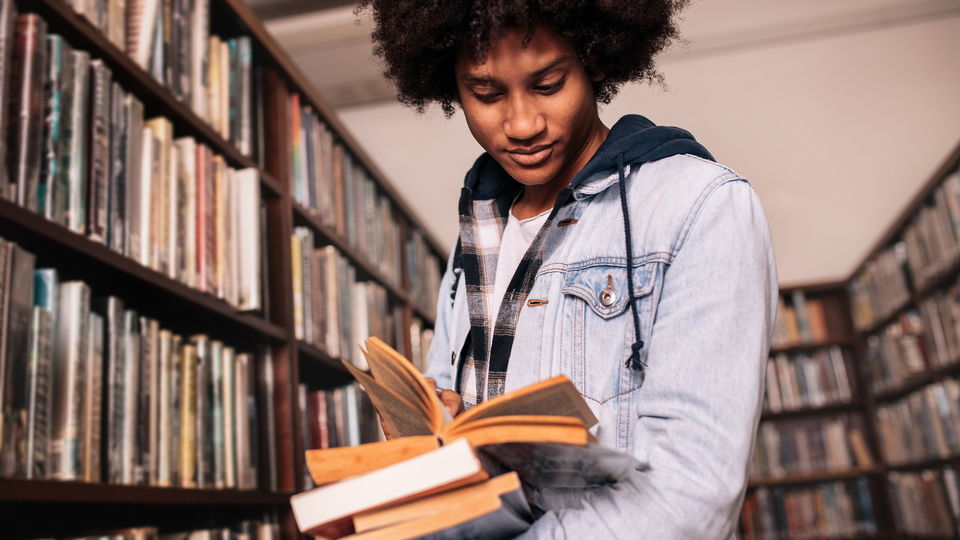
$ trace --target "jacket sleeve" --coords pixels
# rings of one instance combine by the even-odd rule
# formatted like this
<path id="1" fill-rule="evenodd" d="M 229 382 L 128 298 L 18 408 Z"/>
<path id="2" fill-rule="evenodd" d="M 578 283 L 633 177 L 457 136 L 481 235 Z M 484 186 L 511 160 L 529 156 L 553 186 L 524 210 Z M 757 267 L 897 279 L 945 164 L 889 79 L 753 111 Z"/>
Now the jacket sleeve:
<path id="1" fill-rule="evenodd" d="M 642 539 L 694 538 L 713 539 L 730 537 L 735 529 L 746 485 L 747 470 L 759 417 L 765 368 L 777 297 L 775 264 L 767 223 L 758 199 L 747 181 L 735 180 L 716 186 L 677 242 L 676 256 L 665 274 L 658 310 L 648 344 L 646 377 L 640 390 L 635 442 L 637 454 L 645 456 L 650 467 L 611 487 L 597 490 L 584 497 L 581 509 L 548 512 L 520 538 L 619 538 Z"/>
<path id="2" fill-rule="evenodd" d="M 426 376 L 434 378 L 439 389 L 448 389 L 453 388 L 450 364 L 450 340 L 449 331 L 452 308 L 451 289 L 454 283 L 453 260 L 455 251 L 455 247 L 448 258 L 446 269 L 440 283 L 436 305 L 436 319 L 434 327 L 434 336 L 428 352 Z"/>

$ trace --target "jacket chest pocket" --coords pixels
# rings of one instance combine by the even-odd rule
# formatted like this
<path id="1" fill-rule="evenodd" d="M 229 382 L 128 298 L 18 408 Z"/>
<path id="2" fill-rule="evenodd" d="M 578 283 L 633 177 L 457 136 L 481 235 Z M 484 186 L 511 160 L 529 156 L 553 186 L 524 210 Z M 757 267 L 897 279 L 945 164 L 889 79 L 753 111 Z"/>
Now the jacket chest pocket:
<path id="1" fill-rule="evenodd" d="M 642 384 L 642 376 L 625 365 L 635 338 L 633 317 L 630 312 L 626 264 L 595 264 L 566 271 L 564 276 L 561 335 L 559 341 L 560 370 L 567 374 L 585 397 L 601 404 L 637 389 Z M 651 262 L 635 266 L 633 270 L 633 298 L 637 305 L 640 322 L 640 335 L 644 343 L 648 340 L 653 317 L 654 291 L 662 273 L 661 263 Z M 641 349 L 641 360 L 645 359 L 646 349 Z"/>

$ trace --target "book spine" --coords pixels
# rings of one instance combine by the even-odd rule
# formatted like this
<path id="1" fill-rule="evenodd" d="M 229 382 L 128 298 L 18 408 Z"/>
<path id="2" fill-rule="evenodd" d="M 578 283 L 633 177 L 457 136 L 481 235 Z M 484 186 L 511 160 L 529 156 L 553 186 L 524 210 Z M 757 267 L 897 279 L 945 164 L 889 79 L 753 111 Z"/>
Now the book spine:
<path id="1" fill-rule="evenodd" d="M 196 382 L 197 370 L 197 360 L 196 347 L 192 344 L 183 346 L 180 367 L 180 430 L 179 469 L 178 474 L 180 487 L 191 488 L 197 487 L 197 431 L 196 427 L 197 407 L 197 386 Z"/>
<path id="2" fill-rule="evenodd" d="M 52 478 L 60 480 L 78 480 L 82 478 L 83 441 L 81 431 L 84 416 L 84 403 L 83 399 L 85 379 L 84 369 L 88 335 L 87 325 L 90 302 L 90 291 L 86 284 L 76 281 L 61 284 L 59 304 L 61 310 L 57 318 L 57 326 L 53 376 L 54 413 L 52 420 L 50 453 L 52 468 L 50 472 Z"/>
<path id="3" fill-rule="evenodd" d="M 10 101 L 12 92 L 11 75 L 15 37 L 15 24 L 17 17 L 16 2 L 8 0 L 0 3 L 0 105 L 0 130 L 4 130 L 0 139 L 0 199 L 15 200 L 16 198 L 14 191 L 15 186 L 8 174 L 7 154 L 9 149 L 7 140 L 9 120 L 8 108 L 6 104 Z"/>
<path id="4" fill-rule="evenodd" d="M 208 488 L 210 485 L 208 476 L 211 462 L 208 458 L 208 443 L 210 436 L 208 387 L 210 376 L 209 339 L 204 336 L 197 336 L 192 339 L 196 352 L 195 394 L 196 410 L 194 419 L 195 447 L 196 481 L 199 488 Z"/>
<path id="5" fill-rule="evenodd" d="M 143 340 L 145 349 L 143 362 L 145 373 L 141 373 L 140 381 L 146 381 L 146 395 L 140 397 L 146 401 L 146 418 L 140 418 L 140 426 L 146 425 L 146 452 L 143 460 L 145 471 L 146 483 L 150 485 L 158 485 L 159 466 L 160 426 L 159 418 L 160 392 L 160 334 L 159 321 L 149 318 L 146 322 L 146 339 Z"/>
<path id="6" fill-rule="evenodd" d="M 240 139 L 240 108 L 239 69 L 238 44 L 236 39 L 231 39 L 226 42 L 227 49 L 226 64 L 226 76 L 227 88 L 226 93 L 227 115 L 226 130 L 229 142 L 238 147 Z"/>
<path id="7" fill-rule="evenodd" d="M 90 63 L 90 96 L 88 116 L 89 120 L 88 142 L 89 156 L 89 172 L 87 180 L 87 237 L 97 242 L 106 243 L 108 222 L 110 167 L 110 144 L 109 115 L 111 99 L 110 94 L 112 72 L 99 58 Z"/>
<path id="8" fill-rule="evenodd" d="M 247 378 L 247 366 L 251 362 L 250 355 L 246 353 L 240 353 L 235 355 L 233 372 L 234 380 L 232 396 L 233 402 L 234 435 L 235 439 L 234 447 L 235 455 L 236 487 L 243 489 L 251 488 L 247 483 L 246 468 L 249 458 L 251 440 L 249 431 L 247 401 L 247 386 L 252 383 Z"/>
<path id="9" fill-rule="evenodd" d="M 157 464 L 156 485 L 167 487 L 172 485 L 171 481 L 172 427 L 172 416 L 173 412 L 171 386 L 171 365 L 173 356 L 171 348 L 173 344 L 172 335 L 168 330 L 160 330 L 158 338 L 159 351 L 157 379 L 157 449 L 156 458 Z"/>
<path id="10" fill-rule="evenodd" d="M 261 236 L 262 230 L 260 189 L 260 180 L 256 169 L 246 169 L 236 173 L 235 178 L 238 194 L 238 207 L 236 211 L 239 217 L 239 225 L 237 229 L 240 239 L 238 244 L 239 274 L 239 308 L 246 311 L 262 309 L 261 293 L 262 269 L 261 253 L 263 248 Z"/>
<path id="11" fill-rule="evenodd" d="M 30 348 L 28 359 L 27 386 L 28 392 L 29 414 L 27 422 L 26 461 L 21 477 L 41 479 L 46 478 L 48 447 L 49 419 L 51 396 L 51 383 L 50 372 L 52 360 L 53 316 L 49 310 L 39 306 L 34 306 L 32 319 Z"/>
<path id="12" fill-rule="evenodd" d="M 57 221 L 57 203 L 59 198 L 55 196 L 59 177 L 59 168 L 61 160 L 61 142 L 63 85 L 61 75 L 63 68 L 63 57 L 65 45 L 63 38 L 57 35 L 48 35 L 47 40 L 47 71 L 45 79 L 44 92 L 45 101 L 41 172 L 38 190 L 38 212 L 53 221 Z"/>
<path id="13" fill-rule="evenodd" d="M 10 130 L 12 179 L 17 188 L 16 199 L 18 204 L 33 211 L 38 209 L 37 192 L 40 176 L 44 102 L 44 77 L 46 61 L 46 23 L 37 14 L 23 14 L 18 17 L 16 23 L 14 52 L 10 75 L 14 86 L 11 95 L 11 110 L 13 114 L 10 124 Z"/>
<path id="14" fill-rule="evenodd" d="M 73 65 L 72 96 L 69 119 L 64 135 L 69 144 L 67 154 L 69 161 L 67 173 L 67 195 L 65 220 L 69 229 L 80 234 L 84 233 L 86 228 L 87 137 L 86 133 L 89 90 L 90 55 L 84 51 L 74 50 L 72 54 Z"/>
<path id="15" fill-rule="evenodd" d="M 124 186 L 124 194 L 122 200 L 124 219 L 124 253 L 132 259 L 137 261 L 141 261 L 140 247 L 141 243 L 140 236 L 142 218 L 140 208 L 143 167 L 142 163 L 143 143 L 143 104 L 131 94 L 127 94 L 124 98 L 124 152 L 126 157 L 122 182 Z"/>
<path id="16" fill-rule="evenodd" d="M 120 463 L 122 467 L 120 483 L 130 485 L 136 484 L 139 480 L 138 438 L 138 428 L 140 419 L 138 415 L 139 390 L 141 377 L 139 371 L 141 360 L 140 341 L 141 337 L 138 326 L 139 318 L 136 311 L 126 309 L 123 315 L 123 327 L 124 365 L 119 383 L 124 386 L 125 391 L 119 404 L 120 410 Z"/>
<path id="17" fill-rule="evenodd" d="M 191 96 L 192 107 L 198 116 L 210 122 L 208 91 L 208 70 L 207 66 L 209 41 L 209 0 L 194 0 L 191 13 L 190 62 Z"/>
<path id="18" fill-rule="evenodd" d="M 90 312 L 88 323 L 89 334 L 87 340 L 86 364 L 85 368 L 86 378 L 84 389 L 84 418 L 82 435 L 84 439 L 83 478 L 85 482 L 99 482 L 101 478 L 101 447 L 102 381 L 104 330 L 104 319 L 98 314 Z"/>
<path id="19" fill-rule="evenodd" d="M 250 37 L 244 36 L 237 39 L 238 58 L 237 75 L 239 79 L 239 100 L 238 109 L 239 125 L 239 135 L 238 146 L 241 153 L 247 156 L 253 156 L 253 124 L 254 106 L 252 100 L 253 96 L 252 83 L 252 46 Z"/>
<path id="20" fill-rule="evenodd" d="M 178 172 L 178 149 L 168 137 L 167 142 L 167 159 L 165 187 L 165 205 L 166 215 L 165 224 L 166 230 L 164 235 L 165 243 L 164 250 L 167 259 L 166 270 L 167 276 L 174 280 L 180 280 L 180 269 L 182 265 L 181 256 L 179 249 L 180 244 L 178 236 L 180 227 L 179 216 L 182 204 L 180 200 Z"/>
<path id="21" fill-rule="evenodd" d="M 107 190 L 109 194 L 106 213 L 108 226 L 107 231 L 108 246 L 113 250 L 121 254 L 126 254 L 126 207 L 125 203 L 127 186 L 125 179 L 127 175 L 128 159 L 128 149 L 126 145 L 128 124 L 125 92 L 119 84 L 114 81 L 111 91 L 109 121 L 109 166 L 110 170 L 108 186 Z"/>
<path id="22" fill-rule="evenodd" d="M 212 451 L 211 462 L 212 484 L 213 488 L 222 489 L 225 485 L 225 463 L 223 389 L 223 344 L 215 340 L 210 343 L 210 356 L 209 360 L 210 372 L 209 394 L 211 415 L 210 422 L 212 428 L 210 434 L 210 444 Z"/>
<path id="23" fill-rule="evenodd" d="M 0 403 L 2 416 L 0 422 L 0 472 L 4 476 L 11 476 L 26 466 L 23 444 L 27 439 L 27 427 L 24 421 L 29 413 L 26 361 L 29 352 L 33 302 L 35 256 L 10 242 L 8 283 L 9 291 L 4 300 L 8 303 L 5 309 L 6 317 L 0 324 L 6 325 L 7 337 L 5 341 L 5 360 L 0 371 Z"/>
<path id="24" fill-rule="evenodd" d="M 262 409 L 261 429 L 262 437 L 253 436 L 248 442 L 261 440 L 260 448 L 263 455 L 262 463 L 266 465 L 260 476 L 261 480 L 261 488 L 274 491 L 278 488 L 277 453 L 276 444 L 276 427 L 274 397 L 274 376 L 272 356 L 267 349 L 259 354 L 258 363 L 250 362 L 246 391 L 251 394 L 246 399 L 253 401 L 252 392 L 256 390 L 258 394 L 258 400 Z M 257 448 L 254 443 L 249 445 L 252 452 Z M 253 388 L 253 381 L 257 381 L 257 388 Z M 255 419 L 250 423 L 256 426 Z M 256 412 L 256 407 L 250 408 Z"/>
<path id="25" fill-rule="evenodd" d="M 223 449 L 224 463 L 223 467 L 224 487 L 230 489 L 237 487 L 236 462 L 236 441 L 237 423 L 235 389 L 236 391 L 236 356 L 234 350 L 229 347 L 225 347 L 222 354 L 221 384 L 221 396 L 223 415 L 222 421 L 223 429 Z"/>

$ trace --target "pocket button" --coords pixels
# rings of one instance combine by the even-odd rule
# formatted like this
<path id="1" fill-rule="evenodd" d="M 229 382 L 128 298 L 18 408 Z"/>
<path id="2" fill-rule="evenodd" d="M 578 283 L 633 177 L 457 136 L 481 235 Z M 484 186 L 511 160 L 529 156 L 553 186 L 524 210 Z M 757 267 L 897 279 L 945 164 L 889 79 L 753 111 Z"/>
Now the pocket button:
<path id="1" fill-rule="evenodd" d="M 616 300 L 616 295 L 612 287 L 608 287 L 599 292 L 599 300 L 602 306 L 607 307 L 611 306 Z"/>

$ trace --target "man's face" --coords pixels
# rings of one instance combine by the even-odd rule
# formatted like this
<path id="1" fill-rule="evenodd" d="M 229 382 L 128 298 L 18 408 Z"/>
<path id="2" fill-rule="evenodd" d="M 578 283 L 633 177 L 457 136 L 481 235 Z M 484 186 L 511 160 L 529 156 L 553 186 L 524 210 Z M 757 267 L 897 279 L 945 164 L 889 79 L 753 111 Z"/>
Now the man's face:
<path id="1" fill-rule="evenodd" d="M 471 132 L 480 145 L 515 179 L 525 185 L 538 185 L 554 182 L 569 183 L 575 173 L 587 163 L 599 144 L 597 140 L 598 130 L 604 129 L 598 118 L 591 80 L 571 44 L 550 30 L 537 29 L 527 45 L 523 45 L 524 31 L 518 30 L 508 31 L 492 45 L 483 63 L 478 63 L 462 54 L 456 65 L 455 73 L 461 105 Z"/>

